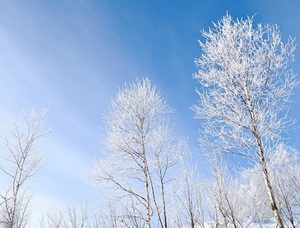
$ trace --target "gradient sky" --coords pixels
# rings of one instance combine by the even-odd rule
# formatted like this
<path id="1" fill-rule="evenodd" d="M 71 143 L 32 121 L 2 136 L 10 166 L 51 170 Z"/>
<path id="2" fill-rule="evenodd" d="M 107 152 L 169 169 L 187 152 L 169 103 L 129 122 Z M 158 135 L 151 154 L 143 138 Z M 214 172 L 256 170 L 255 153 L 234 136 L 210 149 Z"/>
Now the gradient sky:
<path id="1" fill-rule="evenodd" d="M 7 131 L 23 110 L 29 110 L 33 107 L 38 108 L 49 107 L 46 126 L 51 128 L 51 133 L 44 141 L 46 152 L 46 165 L 36 179 L 31 182 L 30 189 L 35 192 L 34 200 L 42 205 L 62 201 L 67 198 L 72 199 L 86 198 L 94 202 L 101 197 L 87 178 L 87 171 L 92 167 L 102 148 L 101 140 L 104 136 L 104 127 L 101 117 L 109 107 L 110 99 L 124 82 L 132 81 L 137 77 L 147 76 L 163 93 L 169 104 L 176 111 L 170 118 L 177 136 L 184 135 L 189 138 L 195 162 L 201 164 L 197 140 L 199 120 L 194 120 L 190 106 L 196 103 L 197 98 L 194 88 L 198 85 L 191 75 L 196 72 L 193 60 L 202 53 L 197 40 L 201 38 L 200 30 L 206 30 L 225 15 L 227 11 L 235 18 L 251 16 L 256 14 L 254 24 L 261 23 L 279 24 L 285 42 L 289 36 L 300 39 L 300 0 L 208 0 L 182 1 L 176 0 L 163 1 L 129 0 L 101 0 L 97 1 L 77 0 L 62 1 L 56 0 L 27 1 L 0 1 L 0 102 L 1 136 Z M 293 98 L 294 102 L 289 115 L 299 121 L 288 134 L 290 143 L 300 150 L 300 112 L 300 88 L 296 88 Z M 300 47 L 296 52 L 296 60 L 292 67 L 296 73 L 300 73 Z"/>

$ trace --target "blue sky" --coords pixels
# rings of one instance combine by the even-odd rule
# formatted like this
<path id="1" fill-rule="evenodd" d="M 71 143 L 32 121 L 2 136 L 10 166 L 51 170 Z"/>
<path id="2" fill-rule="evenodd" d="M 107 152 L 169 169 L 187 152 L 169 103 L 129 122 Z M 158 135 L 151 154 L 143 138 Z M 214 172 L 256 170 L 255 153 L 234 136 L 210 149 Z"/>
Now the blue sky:
<path id="1" fill-rule="evenodd" d="M 174 130 L 178 136 L 185 135 L 189 138 L 195 161 L 200 163 L 198 154 L 197 131 L 199 120 L 194 120 L 190 106 L 196 103 L 197 97 L 193 89 L 198 85 L 191 75 L 196 71 L 193 61 L 195 57 L 200 57 L 201 51 L 197 40 L 201 38 L 200 30 L 206 29 L 228 12 L 235 18 L 255 15 L 255 23 L 273 23 L 279 24 L 284 40 L 289 36 L 300 39 L 300 0 L 223 0 L 171 1 L 117 0 L 81 1 L 77 0 L 61 1 L 55 0 L 30 1 L 0 1 L 0 99 L 1 137 L 23 110 L 29 110 L 33 107 L 40 108 L 45 106 L 49 108 L 46 125 L 52 129 L 51 134 L 44 140 L 46 151 L 46 165 L 30 187 L 36 192 L 36 197 L 46 203 L 64 200 L 66 198 L 86 198 L 95 201 L 99 196 L 86 177 L 86 172 L 92 167 L 102 148 L 101 141 L 104 135 L 104 127 L 101 117 L 109 107 L 110 99 L 124 82 L 132 81 L 137 77 L 147 76 L 163 93 L 168 102 L 176 111 L 171 118 L 171 122 L 175 123 Z M 294 102 L 289 113 L 299 121 L 300 89 L 296 88 L 293 98 Z M 300 143 L 298 139 L 300 131 L 298 122 L 289 134 L 291 144 L 300 150 Z M 298 47 L 293 68 L 296 73 L 300 72 L 299 62 L 300 51 Z"/>

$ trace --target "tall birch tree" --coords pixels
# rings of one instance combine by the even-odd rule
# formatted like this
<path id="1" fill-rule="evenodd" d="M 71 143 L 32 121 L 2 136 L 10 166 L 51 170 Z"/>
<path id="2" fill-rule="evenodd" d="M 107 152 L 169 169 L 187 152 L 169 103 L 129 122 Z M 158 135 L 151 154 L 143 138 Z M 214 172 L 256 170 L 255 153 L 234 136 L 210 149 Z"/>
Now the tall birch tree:
<path id="1" fill-rule="evenodd" d="M 224 152 L 243 156 L 253 163 L 259 165 L 265 183 L 265 187 L 274 216 L 280 228 L 284 227 L 281 213 L 269 175 L 268 159 L 282 138 L 282 133 L 291 122 L 287 117 L 288 107 L 292 90 L 297 84 L 294 74 L 289 65 L 294 59 L 295 44 L 290 37 L 286 43 L 281 41 L 281 35 L 277 25 L 261 25 L 253 26 L 253 18 L 233 20 L 227 13 L 218 23 L 214 23 L 212 28 L 207 31 L 201 31 L 206 42 L 199 42 L 203 52 L 201 56 L 195 59 L 195 63 L 198 68 L 198 72 L 194 74 L 194 78 L 201 84 L 201 88 L 196 91 L 200 98 L 197 105 L 192 106 L 197 118 L 202 119 L 202 134 L 216 145 Z"/>
<path id="2" fill-rule="evenodd" d="M 171 129 L 168 125 L 168 119 L 167 115 L 171 112 L 170 108 L 162 97 L 160 92 L 152 85 L 149 79 L 145 78 L 127 84 L 117 92 L 116 96 L 111 102 L 111 108 L 105 117 L 106 127 L 106 149 L 103 156 L 98 163 L 94 171 L 94 177 L 97 182 L 105 183 L 114 190 L 110 195 L 113 199 L 109 200 L 120 204 L 119 209 L 124 207 L 124 205 L 134 205 L 131 207 L 126 207 L 126 211 L 116 212 L 118 221 L 117 222 L 124 224 L 130 221 L 145 221 L 147 227 L 150 228 L 154 222 L 160 227 L 168 227 L 167 203 L 169 198 L 166 193 L 167 185 L 171 182 L 170 172 L 181 158 L 185 150 L 185 142 L 181 140 L 177 143 L 171 133 Z"/>

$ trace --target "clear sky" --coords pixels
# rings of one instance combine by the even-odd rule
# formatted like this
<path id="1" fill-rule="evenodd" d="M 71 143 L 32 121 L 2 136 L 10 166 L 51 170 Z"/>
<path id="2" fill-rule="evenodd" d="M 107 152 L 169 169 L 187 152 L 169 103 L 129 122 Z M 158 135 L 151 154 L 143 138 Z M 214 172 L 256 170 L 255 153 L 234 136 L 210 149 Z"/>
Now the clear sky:
<path id="1" fill-rule="evenodd" d="M 161 91 L 175 111 L 171 118 L 177 136 L 184 135 L 189 138 L 195 162 L 199 160 L 197 143 L 199 120 L 194 120 L 190 106 L 196 103 L 197 97 L 193 89 L 198 85 L 191 75 L 196 71 L 193 60 L 202 53 L 197 40 L 201 38 L 200 30 L 210 27 L 228 12 L 233 18 L 237 18 L 255 15 L 255 23 L 275 23 L 279 25 L 285 42 L 289 35 L 300 40 L 300 0 L 197 0 L 193 1 L 165 0 L 101 0 L 97 1 L 79 0 L 29 1 L 0 1 L 0 101 L 1 137 L 21 112 L 33 108 L 49 107 L 46 125 L 51 128 L 51 133 L 44 142 L 46 149 L 46 165 L 30 187 L 35 193 L 35 201 L 46 203 L 59 202 L 67 198 L 75 199 L 86 198 L 94 202 L 100 197 L 86 177 L 86 172 L 90 169 L 101 152 L 104 129 L 101 117 L 109 107 L 110 99 L 124 82 L 132 81 L 137 77 L 147 76 Z M 300 88 L 296 88 L 293 98 L 294 102 L 289 113 L 299 121 L 288 134 L 290 143 L 300 150 L 300 112 Z M 296 60 L 292 67 L 296 73 L 300 73 L 300 47 L 296 52 Z"/>

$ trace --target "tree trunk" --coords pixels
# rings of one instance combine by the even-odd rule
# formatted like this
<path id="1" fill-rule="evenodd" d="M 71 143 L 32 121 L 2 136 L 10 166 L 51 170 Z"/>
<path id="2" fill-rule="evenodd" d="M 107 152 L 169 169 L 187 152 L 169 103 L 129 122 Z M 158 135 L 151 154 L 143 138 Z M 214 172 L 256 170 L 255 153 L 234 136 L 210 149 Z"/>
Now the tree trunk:
<path id="1" fill-rule="evenodd" d="M 190 185 L 188 185 L 187 188 L 188 204 L 189 211 L 190 221 L 191 228 L 195 228 L 194 215 L 193 211 L 193 207 L 192 198 L 190 190 Z M 185 182 L 188 183 L 188 181 Z"/>
<path id="2" fill-rule="evenodd" d="M 143 144 L 143 154 L 144 158 L 143 165 L 143 170 L 145 178 L 145 183 L 146 199 L 147 215 L 147 227 L 150 228 L 151 228 L 151 213 L 150 198 L 149 185 L 149 181 L 148 170 L 147 161 L 145 157 L 145 148 Z"/>
<path id="3" fill-rule="evenodd" d="M 151 228 L 151 207 L 150 200 L 149 181 L 149 173 L 147 160 L 145 143 L 144 124 L 144 118 L 142 118 L 141 121 L 141 127 L 142 143 L 142 147 L 143 165 L 143 171 L 145 178 L 145 184 L 146 198 L 147 216 L 147 227 L 150 228 Z"/>
<path id="4" fill-rule="evenodd" d="M 159 173 L 161 188 L 161 192 L 163 207 L 164 224 L 164 228 L 168 228 L 167 217 L 166 203 L 165 198 L 164 181 L 164 177 L 162 173 L 162 168 L 158 157 L 157 159 L 159 171 Z"/>
<path id="5" fill-rule="evenodd" d="M 257 127 L 257 119 L 255 114 L 254 113 L 254 109 L 249 96 L 248 91 L 246 88 L 245 93 L 247 100 L 247 106 L 252 122 L 253 129 L 252 132 L 256 140 L 258 152 L 260 159 L 260 164 L 262 169 L 266 190 L 269 197 L 271 209 L 272 209 L 274 216 L 277 222 L 277 227 L 280 228 L 284 228 L 284 225 L 282 220 L 281 215 L 277 206 L 276 200 L 275 198 L 274 191 L 271 184 L 267 168 L 265 157 L 265 153 L 264 153 L 262 141 Z M 244 87 L 248 88 L 247 81 L 246 82 L 246 86 Z"/>
<path id="6" fill-rule="evenodd" d="M 262 170 L 267 193 L 269 197 L 271 209 L 272 209 L 274 216 L 277 222 L 278 228 L 284 228 L 284 226 L 279 209 L 278 209 L 277 205 L 273 188 L 271 184 L 269 175 L 266 163 L 265 156 L 262 145 L 262 142 L 260 138 L 257 133 L 256 127 L 254 128 L 255 132 L 255 136 L 257 143 L 259 151 L 260 161 L 261 166 Z"/>
<path id="7" fill-rule="evenodd" d="M 278 228 L 284 228 L 284 225 L 278 208 L 277 205 L 272 186 L 270 182 L 268 171 L 266 165 L 265 159 L 263 153 L 261 156 L 261 163 L 263 174 L 264 179 L 266 187 L 266 188 L 269 198 L 272 210 L 278 225 Z"/>
<path id="8" fill-rule="evenodd" d="M 144 164 L 145 186 L 146 190 L 146 198 L 147 214 L 147 224 L 148 228 L 151 228 L 151 215 L 150 200 L 149 185 L 148 168 L 146 165 L 146 161 Z"/>

